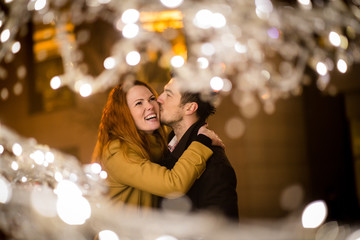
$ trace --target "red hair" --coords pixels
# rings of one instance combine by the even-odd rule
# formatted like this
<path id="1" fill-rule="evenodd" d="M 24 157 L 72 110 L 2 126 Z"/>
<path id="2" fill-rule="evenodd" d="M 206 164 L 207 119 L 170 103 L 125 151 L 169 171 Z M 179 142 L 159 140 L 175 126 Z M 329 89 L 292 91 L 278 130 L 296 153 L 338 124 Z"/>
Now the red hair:
<path id="1" fill-rule="evenodd" d="M 150 159 L 150 144 L 145 133 L 137 129 L 126 100 L 127 91 L 133 86 L 138 85 L 142 85 L 149 89 L 154 96 L 158 98 L 158 95 L 154 89 L 144 82 L 136 80 L 130 84 L 120 84 L 113 88 L 110 93 L 104 109 L 99 127 L 97 143 L 93 155 L 93 161 L 102 163 L 102 157 L 105 149 L 112 140 L 120 140 L 121 143 L 127 144 L 136 149 L 146 158 Z M 165 152 L 166 144 L 166 135 L 164 127 L 162 126 L 154 132 L 161 144 L 163 153 Z"/>

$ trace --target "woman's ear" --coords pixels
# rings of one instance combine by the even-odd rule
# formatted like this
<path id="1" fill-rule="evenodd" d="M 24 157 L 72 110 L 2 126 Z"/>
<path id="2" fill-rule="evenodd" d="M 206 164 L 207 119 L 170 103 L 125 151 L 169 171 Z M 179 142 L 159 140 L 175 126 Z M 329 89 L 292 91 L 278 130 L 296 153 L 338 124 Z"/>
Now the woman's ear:
<path id="1" fill-rule="evenodd" d="M 186 103 L 185 108 L 185 113 L 186 115 L 190 115 L 196 113 L 196 112 L 198 108 L 198 104 L 195 102 L 188 102 L 190 103 Z"/>

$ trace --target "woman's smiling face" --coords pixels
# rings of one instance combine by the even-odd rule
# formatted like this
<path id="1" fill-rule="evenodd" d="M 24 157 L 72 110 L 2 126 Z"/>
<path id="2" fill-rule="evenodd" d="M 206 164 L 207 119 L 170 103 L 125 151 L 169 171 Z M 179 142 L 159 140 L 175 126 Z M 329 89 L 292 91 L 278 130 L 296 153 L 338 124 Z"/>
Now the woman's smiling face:
<path id="1" fill-rule="evenodd" d="M 141 85 L 135 85 L 129 89 L 126 96 L 127 104 L 130 110 L 132 116 L 134 120 L 135 124 L 138 129 L 147 133 L 151 133 L 156 130 L 160 127 L 159 112 L 159 106 L 157 102 L 156 98 L 152 92 L 146 87 Z"/>

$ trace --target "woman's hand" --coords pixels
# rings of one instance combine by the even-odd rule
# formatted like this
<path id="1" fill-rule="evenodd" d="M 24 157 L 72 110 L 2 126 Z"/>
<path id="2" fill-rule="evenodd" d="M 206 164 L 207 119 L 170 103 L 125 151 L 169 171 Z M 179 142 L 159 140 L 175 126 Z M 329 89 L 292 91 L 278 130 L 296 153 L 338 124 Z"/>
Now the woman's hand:
<path id="1" fill-rule="evenodd" d="M 205 124 L 198 130 L 198 134 L 202 134 L 208 137 L 212 140 L 212 145 L 217 146 L 219 146 L 225 149 L 225 146 L 221 139 L 218 136 L 214 131 L 207 128 L 207 126 L 209 125 Z"/>

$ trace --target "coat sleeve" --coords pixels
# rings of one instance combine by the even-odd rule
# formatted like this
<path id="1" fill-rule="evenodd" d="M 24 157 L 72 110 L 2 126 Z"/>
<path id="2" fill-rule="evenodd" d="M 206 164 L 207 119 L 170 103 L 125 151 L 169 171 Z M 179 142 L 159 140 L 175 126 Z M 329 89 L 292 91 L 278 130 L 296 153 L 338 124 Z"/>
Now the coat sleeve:
<path id="1" fill-rule="evenodd" d="M 195 141 L 191 144 L 171 170 L 152 162 L 148 159 L 141 157 L 141 155 L 133 149 L 129 148 L 126 149 L 117 141 L 110 144 L 109 151 L 113 154 L 109 156 L 105 163 L 104 167 L 113 183 L 131 186 L 138 189 L 152 193 L 152 194 L 164 197 L 177 197 L 187 192 L 197 178 L 199 178 L 205 169 L 207 159 L 213 154 L 212 150 L 199 142 Z"/>

